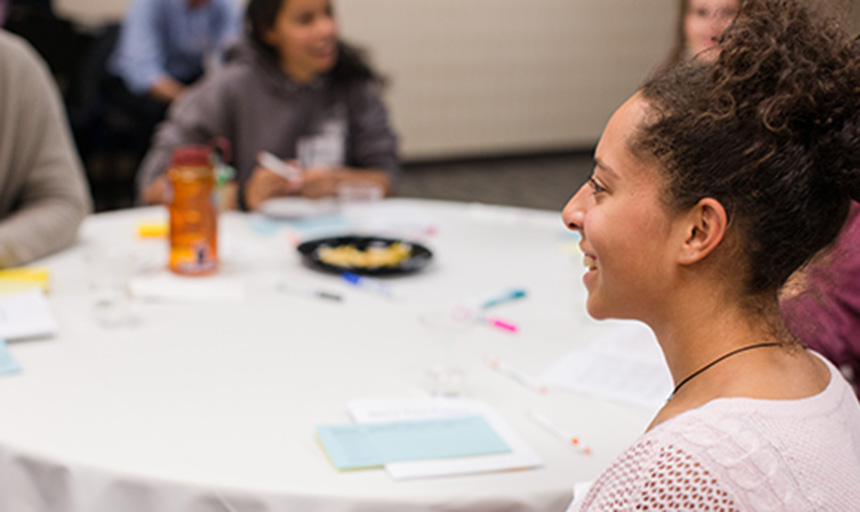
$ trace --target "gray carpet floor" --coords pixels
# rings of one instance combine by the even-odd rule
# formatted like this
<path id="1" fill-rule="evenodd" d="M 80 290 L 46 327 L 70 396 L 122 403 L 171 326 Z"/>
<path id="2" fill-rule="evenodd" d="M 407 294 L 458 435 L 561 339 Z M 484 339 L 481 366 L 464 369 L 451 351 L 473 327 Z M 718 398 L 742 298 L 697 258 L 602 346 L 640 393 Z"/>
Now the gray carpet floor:
<path id="1" fill-rule="evenodd" d="M 552 210 L 560 210 L 566 202 L 591 174 L 593 165 L 591 151 L 572 153 L 523 157 L 499 158 L 467 161 L 404 164 L 402 176 L 395 189 L 395 196 L 487 203 Z"/>

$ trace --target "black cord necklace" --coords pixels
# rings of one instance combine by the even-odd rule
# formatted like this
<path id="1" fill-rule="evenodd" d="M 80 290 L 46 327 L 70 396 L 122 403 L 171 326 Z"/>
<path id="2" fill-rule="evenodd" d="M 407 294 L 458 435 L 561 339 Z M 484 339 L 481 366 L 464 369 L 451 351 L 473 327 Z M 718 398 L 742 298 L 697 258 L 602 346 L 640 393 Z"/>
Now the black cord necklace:
<path id="1" fill-rule="evenodd" d="M 668 401 L 672 399 L 683 385 L 684 385 L 693 378 L 720 362 L 732 356 L 751 349 L 780 345 L 780 343 L 774 342 L 767 343 L 763 343 L 751 345 L 739 348 L 721 356 L 693 373 L 684 379 L 676 386 L 667 400 Z"/>

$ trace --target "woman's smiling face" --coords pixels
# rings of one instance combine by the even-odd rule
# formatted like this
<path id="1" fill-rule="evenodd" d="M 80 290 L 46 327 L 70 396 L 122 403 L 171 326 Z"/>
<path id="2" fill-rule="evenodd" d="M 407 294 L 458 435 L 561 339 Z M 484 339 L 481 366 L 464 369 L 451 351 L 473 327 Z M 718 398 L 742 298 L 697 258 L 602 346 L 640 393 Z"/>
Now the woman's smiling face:
<path id="1" fill-rule="evenodd" d="M 282 66 L 292 78 L 301 83 L 307 83 L 313 80 L 316 76 L 333 68 L 337 59 L 337 41 L 338 29 L 330 0 L 284 0 L 272 27 L 264 35 L 265 41 L 278 51 Z"/>
<path id="2" fill-rule="evenodd" d="M 583 278 L 588 294 L 587 308 L 592 317 L 601 319 L 610 317 L 645 319 L 655 311 L 671 285 L 673 268 L 671 252 L 673 235 L 673 217 L 660 198 L 660 187 L 664 179 L 654 166 L 636 158 L 629 148 L 629 142 L 647 114 L 647 103 L 639 95 L 635 95 L 617 110 L 608 123 L 595 152 L 595 166 L 593 175 L 570 200 L 563 210 L 563 221 L 572 229 L 579 231 L 582 236 L 581 248 L 584 254 L 584 264 L 588 269 Z"/>

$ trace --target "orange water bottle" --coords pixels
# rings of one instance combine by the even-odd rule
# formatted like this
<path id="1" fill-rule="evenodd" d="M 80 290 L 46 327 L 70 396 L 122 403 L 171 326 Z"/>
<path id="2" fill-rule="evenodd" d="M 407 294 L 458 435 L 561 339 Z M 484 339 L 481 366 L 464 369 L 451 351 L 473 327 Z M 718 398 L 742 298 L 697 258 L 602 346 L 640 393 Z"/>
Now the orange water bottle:
<path id="1" fill-rule="evenodd" d="M 170 224 L 170 252 L 169 267 L 172 272 L 183 275 L 205 275 L 215 273 L 218 268 L 217 243 L 217 208 L 215 200 L 215 174 L 212 164 L 212 151 L 210 147 L 197 145 L 180 147 L 173 152 L 171 164 L 167 172 L 167 176 L 170 186 L 168 201 Z"/>

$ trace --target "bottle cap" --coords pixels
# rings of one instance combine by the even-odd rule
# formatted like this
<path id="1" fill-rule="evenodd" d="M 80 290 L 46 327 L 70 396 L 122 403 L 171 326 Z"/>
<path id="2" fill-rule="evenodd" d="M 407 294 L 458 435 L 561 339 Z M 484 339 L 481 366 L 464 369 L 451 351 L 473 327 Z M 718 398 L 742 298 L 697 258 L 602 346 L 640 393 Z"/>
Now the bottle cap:
<path id="1" fill-rule="evenodd" d="M 211 165 L 211 156 L 212 148 L 208 146 L 198 145 L 187 145 L 174 150 L 172 154 L 172 166 L 207 166 Z"/>

